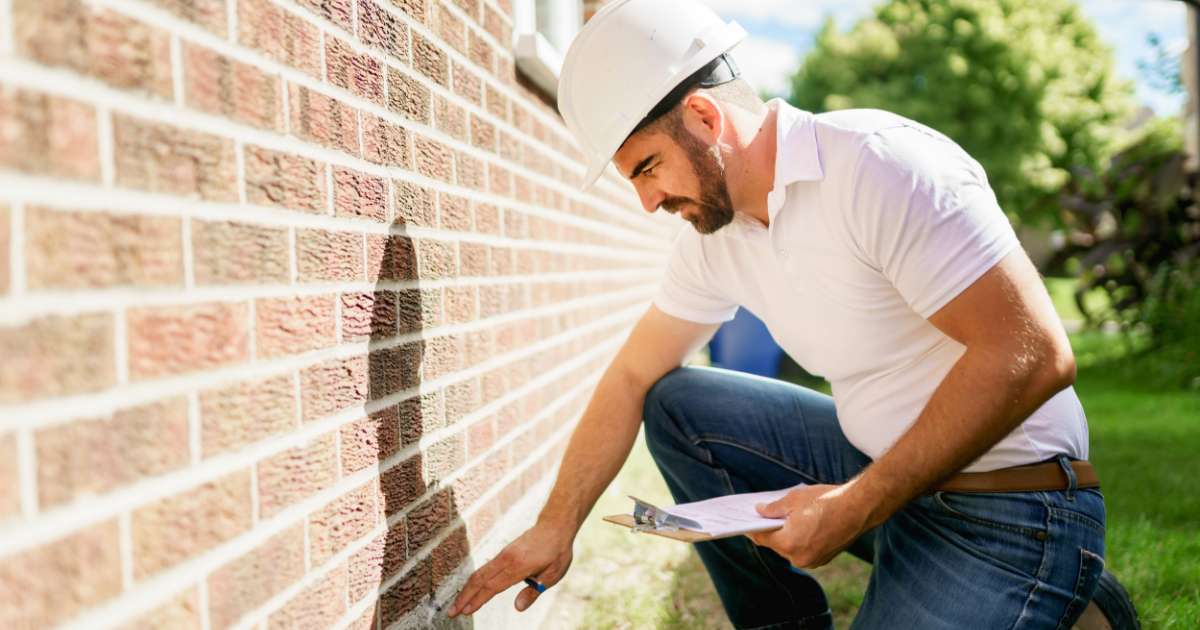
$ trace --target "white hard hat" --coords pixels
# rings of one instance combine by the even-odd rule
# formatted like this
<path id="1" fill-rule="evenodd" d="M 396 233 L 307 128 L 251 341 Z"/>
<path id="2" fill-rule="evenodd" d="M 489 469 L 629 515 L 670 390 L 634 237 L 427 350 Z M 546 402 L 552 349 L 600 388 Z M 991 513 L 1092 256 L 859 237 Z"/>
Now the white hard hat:
<path id="1" fill-rule="evenodd" d="M 727 64 L 734 78 L 738 69 L 725 54 L 746 36 L 746 31 L 734 21 L 726 23 L 712 10 L 694 0 L 611 0 L 590 19 L 572 42 L 564 60 L 557 90 L 558 108 L 568 128 L 578 141 L 587 161 L 587 170 L 582 186 L 585 191 L 598 179 L 624 141 L 655 106 L 693 74 L 719 59 Z"/>

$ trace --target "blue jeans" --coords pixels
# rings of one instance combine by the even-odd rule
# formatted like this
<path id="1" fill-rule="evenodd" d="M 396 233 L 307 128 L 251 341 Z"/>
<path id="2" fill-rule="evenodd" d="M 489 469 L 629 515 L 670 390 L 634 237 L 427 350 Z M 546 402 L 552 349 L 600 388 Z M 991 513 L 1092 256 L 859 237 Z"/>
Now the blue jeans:
<path id="1" fill-rule="evenodd" d="M 848 551 L 874 564 L 869 584 L 852 629 L 912 628 L 933 629 L 1070 628 L 1090 600 L 1103 569 L 1105 508 L 1100 490 L 1072 488 L 1061 491 L 970 494 L 939 492 L 920 496 L 857 541 Z M 727 494 L 778 489 L 802 483 L 843 484 L 872 461 L 847 441 L 839 426 L 831 397 L 785 382 L 712 367 L 686 366 L 669 371 L 648 391 L 643 412 L 647 444 L 676 502 L 689 502 Z M 728 616 L 737 628 L 833 628 L 832 617 L 823 589 L 810 574 L 796 569 L 773 551 L 741 536 L 696 544 L 696 550 L 713 581 Z"/>

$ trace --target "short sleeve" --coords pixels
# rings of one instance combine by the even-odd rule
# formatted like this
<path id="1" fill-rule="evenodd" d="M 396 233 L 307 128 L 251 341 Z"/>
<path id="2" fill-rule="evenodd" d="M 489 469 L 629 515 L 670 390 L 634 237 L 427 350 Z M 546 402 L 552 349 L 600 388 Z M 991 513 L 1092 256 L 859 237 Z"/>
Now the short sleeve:
<path id="1" fill-rule="evenodd" d="M 954 142 L 934 130 L 915 124 L 879 130 L 865 141 L 856 164 L 847 210 L 848 227 L 863 256 L 889 280 L 909 306 L 922 317 L 930 317 L 1020 245 L 1015 233 L 989 185 L 983 168 Z"/>
<path id="2" fill-rule="evenodd" d="M 738 307 L 737 303 L 715 291 L 709 264 L 705 257 L 700 235 L 687 225 L 680 229 L 674 241 L 663 278 L 652 303 L 665 313 L 683 319 L 700 323 L 719 323 L 734 319 Z"/>

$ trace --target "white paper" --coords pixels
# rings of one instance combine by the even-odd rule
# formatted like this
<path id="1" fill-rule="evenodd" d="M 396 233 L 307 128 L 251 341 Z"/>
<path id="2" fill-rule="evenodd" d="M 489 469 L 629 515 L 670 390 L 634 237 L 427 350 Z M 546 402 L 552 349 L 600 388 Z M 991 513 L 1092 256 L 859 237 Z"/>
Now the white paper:
<path id="1" fill-rule="evenodd" d="M 670 514 L 694 520 L 702 525 L 700 532 L 714 536 L 721 536 L 737 533 L 763 531 L 779 528 L 784 524 L 785 518 L 765 518 L 759 515 L 754 506 L 759 503 L 770 503 L 783 497 L 795 487 L 778 490 L 728 495 L 701 501 L 676 505 L 665 509 Z"/>

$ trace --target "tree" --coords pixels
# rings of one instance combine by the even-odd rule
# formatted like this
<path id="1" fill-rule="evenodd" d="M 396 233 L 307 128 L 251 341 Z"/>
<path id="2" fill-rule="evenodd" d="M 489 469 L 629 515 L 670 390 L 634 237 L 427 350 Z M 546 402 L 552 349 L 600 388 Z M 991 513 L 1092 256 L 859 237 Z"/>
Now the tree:
<path id="1" fill-rule="evenodd" d="M 1048 225 L 1058 216 L 1056 194 L 1068 178 L 1070 169 L 1079 167 L 1095 170 L 1104 164 L 1122 133 L 1120 125 L 1133 109 L 1133 84 L 1114 77 L 1112 53 L 1072 0 L 889 0 L 844 34 L 830 18 L 819 32 L 814 47 L 792 79 L 792 103 L 815 112 L 856 107 L 878 107 L 910 117 L 948 134 L 983 164 L 1003 208 L 1014 221 Z"/>

